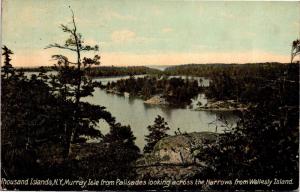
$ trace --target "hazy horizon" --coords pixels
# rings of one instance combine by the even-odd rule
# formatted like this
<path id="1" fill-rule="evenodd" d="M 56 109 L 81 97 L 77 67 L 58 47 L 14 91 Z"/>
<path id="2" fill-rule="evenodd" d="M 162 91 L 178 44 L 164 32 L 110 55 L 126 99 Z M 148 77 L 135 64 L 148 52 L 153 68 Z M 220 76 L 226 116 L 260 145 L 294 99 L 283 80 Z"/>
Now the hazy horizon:
<path id="1" fill-rule="evenodd" d="M 71 13 L 68 7 L 71 6 L 74 11 L 77 25 L 79 30 L 83 35 L 85 42 L 92 45 L 96 44 L 100 45 L 100 53 L 102 66 L 137 66 L 160 65 L 178 65 L 190 63 L 235 63 L 239 64 L 248 63 L 275 62 L 288 63 L 290 59 L 291 42 L 299 37 L 299 17 L 300 13 L 299 2 L 219 2 L 197 1 L 146 1 L 128 0 L 124 1 L 92 0 L 84 2 L 73 0 L 68 1 L 56 0 L 51 1 L 43 0 L 39 1 L 33 0 L 22 1 L 18 0 L 3 0 L 2 44 L 7 46 L 14 52 L 12 64 L 17 67 L 23 67 L 50 66 L 56 62 L 51 60 L 51 55 L 60 53 L 66 55 L 72 59 L 72 55 L 68 52 L 55 49 L 44 49 L 49 43 L 63 43 L 69 37 L 59 29 L 59 24 L 70 24 L 71 18 Z"/>
<path id="2" fill-rule="evenodd" d="M 265 64 L 269 63 L 284 64 L 289 64 L 289 62 L 284 63 L 280 62 L 258 62 L 256 63 L 185 63 L 181 64 L 167 65 L 158 65 L 160 64 L 154 65 L 100 65 L 94 66 L 91 68 L 98 67 L 147 67 L 151 68 L 166 67 L 180 66 L 187 65 L 240 65 L 257 64 Z M 37 65 L 35 66 L 16 66 L 16 68 L 32 68 L 47 67 L 51 67 L 55 65 Z"/>

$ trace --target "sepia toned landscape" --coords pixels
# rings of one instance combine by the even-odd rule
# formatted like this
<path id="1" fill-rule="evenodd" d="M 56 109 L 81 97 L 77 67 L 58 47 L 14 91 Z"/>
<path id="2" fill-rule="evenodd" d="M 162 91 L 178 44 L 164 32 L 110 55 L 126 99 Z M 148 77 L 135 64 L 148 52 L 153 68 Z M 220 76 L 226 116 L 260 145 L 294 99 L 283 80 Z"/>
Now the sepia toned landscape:
<path id="1" fill-rule="evenodd" d="M 3 0 L 2 5 L 1 102 L 1 190 L 49 190 L 53 191 L 70 190 L 109 190 L 120 191 L 168 190 L 172 191 L 193 190 L 201 191 L 266 190 L 297 190 L 299 183 L 299 79 L 300 51 L 299 28 L 299 2 L 217 2 L 195 1 L 99 1 L 27 0 Z"/>

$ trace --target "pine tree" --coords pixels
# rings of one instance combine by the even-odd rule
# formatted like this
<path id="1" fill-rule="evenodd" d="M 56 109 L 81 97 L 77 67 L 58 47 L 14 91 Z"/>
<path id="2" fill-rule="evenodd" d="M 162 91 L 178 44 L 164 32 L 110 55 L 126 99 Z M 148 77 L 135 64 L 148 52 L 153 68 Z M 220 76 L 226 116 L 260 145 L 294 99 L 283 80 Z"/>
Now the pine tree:
<path id="1" fill-rule="evenodd" d="M 90 163 L 90 166 L 95 166 L 94 169 L 96 169 L 95 175 L 97 178 L 101 177 L 107 179 L 112 179 L 121 178 L 128 179 L 134 176 L 134 163 L 140 155 L 140 150 L 135 144 L 135 137 L 130 127 L 131 126 L 124 126 L 119 123 L 116 123 L 110 126 L 110 132 L 104 136 L 102 142 L 105 146 L 101 153 L 95 156 L 95 162 Z"/>
<path id="2" fill-rule="evenodd" d="M 22 72 L 11 73 L 10 78 L 3 78 L 1 82 L 1 91 L 4 93 L 1 98 L 1 157 L 1 172 L 7 179 L 18 178 L 23 178 L 37 176 L 41 171 L 41 164 L 46 163 L 43 160 L 49 161 L 59 155 L 62 147 L 61 142 L 61 137 L 63 134 L 58 125 L 61 120 L 61 108 L 60 101 L 50 93 L 50 88 L 42 76 L 32 75 L 31 78 L 26 77 Z M 54 145 L 56 149 L 55 152 L 50 150 Z M 10 71 L 14 71 L 13 65 Z"/>
<path id="3" fill-rule="evenodd" d="M 4 77 L 7 78 L 9 77 L 9 74 L 13 74 L 14 72 L 14 68 L 13 68 L 11 63 L 10 62 L 11 60 L 10 55 L 14 54 L 13 53 L 9 48 L 6 47 L 8 46 L 3 46 L 2 48 L 3 52 L 2 54 L 4 57 L 4 65 L 2 66 L 3 74 Z"/>
<path id="4" fill-rule="evenodd" d="M 298 55 L 300 54 L 300 41 L 298 38 L 296 41 L 295 39 L 292 43 L 291 58 L 291 63 L 293 63 L 294 58 Z"/>
<path id="5" fill-rule="evenodd" d="M 50 82 L 53 88 L 53 93 L 60 97 L 66 102 L 72 103 L 71 107 L 69 106 L 65 113 L 67 118 L 64 127 L 66 134 L 66 144 L 67 154 L 69 154 L 71 143 L 80 142 L 79 136 L 83 134 L 94 137 L 101 137 L 100 131 L 95 128 L 99 119 L 103 118 L 110 123 L 115 121 L 108 112 L 106 112 L 104 107 L 96 106 L 81 101 L 81 98 L 91 96 L 94 90 L 95 85 L 90 78 L 86 75 L 93 65 L 100 65 L 100 56 L 96 54 L 93 58 L 82 57 L 83 52 L 94 51 L 98 51 L 99 49 L 98 45 L 93 46 L 85 45 L 82 35 L 78 31 L 73 11 L 71 9 L 72 15 L 72 26 L 70 27 L 62 24 L 61 28 L 63 32 L 68 34 L 70 36 L 63 45 L 56 43 L 48 45 L 45 49 L 52 48 L 56 48 L 73 52 L 76 57 L 76 61 L 70 61 L 69 58 L 63 55 L 53 55 L 52 58 L 57 61 L 55 68 L 58 72 L 58 76 L 52 76 Z M 88 116 L 87 114 L 93 114 Z"/>
<path id="6" fill-rule="evenodd" d="M 168 136 L 167 131 L 171 129 L 168 126 L 167 122 L 165 122 L 164 118 L 159 115 L 155 118 L 154 125 L 149 126 L 147 127 L 150 133 L 148 133 L 150 134 L 145 136 L 145 139 L 147 143 L 145 147 L 144 148 L 144 152 L 147 153 L 151 152 L 153 149 L 156 143 L 161 139 L 167 136 Z"/>

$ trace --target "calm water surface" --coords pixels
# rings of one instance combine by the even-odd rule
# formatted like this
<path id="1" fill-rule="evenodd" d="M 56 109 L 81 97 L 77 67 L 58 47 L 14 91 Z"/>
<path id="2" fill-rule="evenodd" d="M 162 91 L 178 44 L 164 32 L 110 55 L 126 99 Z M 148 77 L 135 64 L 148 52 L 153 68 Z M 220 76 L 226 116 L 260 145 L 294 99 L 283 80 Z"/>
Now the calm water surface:
<path id="1" fill-rule="evenodd" d="M 145 144 L 144 136 L 148 134 L 147 126 L 152 125 L 157 115 L 164 117 L 170 127 L 169 134 L 173 134 L 179 128 L 182 133 L 187 132 L 203 131 L 222 132 L 223 128 L 220 122 L 216 124 L 215 122 L 218 116 L 223 115 L 228 122 L 234 125 L 238 117 L 233 114 L 234 113 L 224 112 L 194 111 L 194 109 L 199 100 L 203 105 L 207 102 L 203 94 L 198 95 L 198 97 L 194 99 L 191 105 L 185 108 L 177 108 L 166 106 L 162 106 L 145 104 L 142 99 L 105 93 L 107 92 L 97 88 L 92 97 L 85 98 L 84 100 L 94 104 L 105 106 L 110 113 L 115 117 L 117 121 L 124 125 L 130 125 L 133 132 L 136 138 L 136 144 L 142 149 Z M 108 125 L 104 122 L 100 122 L 99 126 L 103 134 L 109 131 Z M 120 79 L 115 77 L 113 78 L 98 78 L 97 81 L 101 81 L 106 84 L 108 81 Z M 217 131 L 216 129 L 216 125 L 218 125 Z"/>
<path id="2" fill-rule="evenodd" d="M 196 132 L 202 131 L 221 132 L 225 129 L 220 122 L 216 123 L 216 119 L 221 115 L 231 124 L 234 125 L 237 120 L 237 116 L 230 112 L 220 112 L 198 111 L 193 110 L 197 107 L 198 100 L 204 105 L 207 101 L 203 94 L 199 94 L 198 97 L 193 99 L 191 105 L 184 108 L 178 108 L 167 106 L 162 106 L 145 104 L 142 99 L 129 97 L 106 93 L 106 91 L 96 88 L 93 96 L 82 99 L 84 101 L 103 106 L 115 117 L 117 122 L 119 122 L 123 125 L 130 125 L 131 128 L 136 139 L 136 144 L 142 149 L 145 144 L 144 138 L 148 133 L 147 126 L 152 125 L 157 115 L 164 117 L 170 128 L 168 134 L 173 135 L 179 128 L 182 133 Z M 95 78 L 94 81 L 100 81 L 104 84 L 124 78 L 129 78 L 129 76 L 124 76 L 122 77 L 113 77 Z M 100 121 L 99 126 L 102 133 L 105 134 L 109 131 L 109 127 L 105 121 Z M 200 83 L 204 86 L 208 86 L 210 80 L 206 79 L 193 77 L 198 80 L 202 79 Z M 28 72 L 24 75 L 29 76 L 39 74 L 35 72 Z M 145 75 L 134 76 L 137 77 L 142 77 Z M 48 72 L 48 74 L 52 73 L 55 74 L 55 72 Z M 183 76 L 182 78 L 192 78 Z M 93 143 L 93 140 L 89 141 Z"/>

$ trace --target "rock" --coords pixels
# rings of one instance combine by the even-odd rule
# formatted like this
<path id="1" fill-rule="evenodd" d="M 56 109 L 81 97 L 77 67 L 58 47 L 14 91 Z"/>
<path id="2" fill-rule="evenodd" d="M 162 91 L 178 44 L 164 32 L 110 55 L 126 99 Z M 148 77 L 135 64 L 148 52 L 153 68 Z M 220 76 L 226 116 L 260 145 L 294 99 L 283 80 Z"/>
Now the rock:
<path id="1" fill-rule="evenodd" d="M 194 156 L 202 152 L 198 150 L 200 150 L 204 145 L 209 145 L 216 142 L 218 137 L 218 133 L 206 132 L 195 132 L 193 133 L 185 134 L 173 136 L 166 137 L 159 141 L 155 146 L 152 152 L 148 154 L 144 154 L 142 158 L 138 159 L 136 163 L 138 176 L 139 175 L 142 179 L 145 175 L 157 178 L 165 177 L 169 178 L 178 177 L 183 178 L 190 177 L 200 172 L 207 166 L 206 162 L 199 162 Z M 159 169 L 158 175 L 153 174 Z"/>
<path id="2" fill-rule="evenodd" d="M 203 106 L 199 106 L 196 110 L 207 111 L 243 111 L 248 109 L 249 107 L 249 105 L 241 104 L 243 103 L 238 103 L 234 100 L 228 100 L 220 101 L 212 100 L 208 100 L 208 102 L 207 104 Z"/>
<path id="3" fill-rule="evenodd" d="M 116 89 L 107 89 L 106 92 L 108 93 L 120 95 L 124 95 L 124 93 L 120 92 Z"/>
<path id="4" fill-rule="evenodd" d="M 154 96 L 149 99 L 145 101 L 143 102 L 147 104 L 162 105 L 167 105 L 168 103 L 164 98 L 159 95 L 155 95 L 157 96 Z"/>

